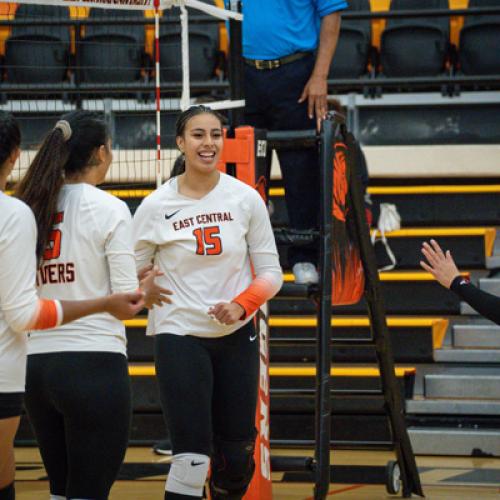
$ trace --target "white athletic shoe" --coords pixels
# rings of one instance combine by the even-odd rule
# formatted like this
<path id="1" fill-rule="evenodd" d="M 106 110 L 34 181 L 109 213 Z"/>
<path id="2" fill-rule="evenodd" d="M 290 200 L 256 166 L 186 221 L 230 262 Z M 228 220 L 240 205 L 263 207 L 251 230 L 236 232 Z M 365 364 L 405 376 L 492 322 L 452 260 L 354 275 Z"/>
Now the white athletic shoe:
<path id="1" fill-rule="evenodd" d="M 170 440 L 166 439 L 155 443 L 153 446 L 153 452 L 159 455 L 172 455 L 172 446 Z"/>
<path id="2" fill-rule="evenodd" d="M 294 275 L 296 284 L 317 284 L 319 280 L 319 276 L 315 266 L 309 262 L 299 262 L 294 265 L 292 269 Z"/>

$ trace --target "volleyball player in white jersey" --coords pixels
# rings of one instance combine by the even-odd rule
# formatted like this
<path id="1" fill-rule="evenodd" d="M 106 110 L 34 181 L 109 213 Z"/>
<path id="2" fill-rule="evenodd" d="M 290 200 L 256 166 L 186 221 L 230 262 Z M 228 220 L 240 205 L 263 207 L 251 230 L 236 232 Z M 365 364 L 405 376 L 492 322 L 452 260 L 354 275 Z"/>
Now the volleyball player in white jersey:
<path id="1" fill-rule="evenodd" d="M 282 283 L 282 274 L 267 209 L 256 190 L 232 177 L 219 172 L 216 168 L 223 144 L 221 120 L 215 112 L 203 106 L 195 106 L 181 114 L 177 122 L 176 141 L 183 155 L 177 166 L 177 174 L 143 201 L 134 216 L 134 233 L 137 263 L 139 267 L 154 260 L 164 274 L 158 281 L 173 291 L 172 304 L 149 313 L 148 330 L 155 335 L 155 360 L 162 405 L 172 442 L 173 458 L 165 489 L 165 500 L 201 498 L 211 456 L 211 493 L 213 499 L 240 499 L 245 492 L 254 472 L 255 416 L 259 367 L 258 342 L 252 319 L 258 308 L 278 292 Z"/>
<path id="2" fill-rule="evenodd" d="M 0 110 L 0 500 L 11 500 L 15 499 L 14 480 L 15 465 L 14 461 L 13 444 L 20 418 L 25 387 L 26 345 L 27 338 L 24 331 L 33 328 L 52 328 L 87 315 L 106 311 L 122 319 L 133 317 L 144 305 L 140 294 L 118 294 L 93 300 L 75 301 L 41 300 L 37 296 L 35 287 L 36 265 L 35 249 L 37 234 L 35 220 L 31 211 L 24 203 L 3 193 L 9 176 L 20 153 L 21 136 L 19 127 L 13 116 Z"/>
<path id="3" fill-rule="evenodd" d="M 118 472 L 127 446 L 131 413 L 130 393 L 124 324 L 107 314 L 98 314 L 46 332 L 32 332 L 29 338 L 26 389 L 26 408 L 35 433 L 49 478 L 51 498 L 91 499 L 96 500 L 106 499 Z M 33 210 L 39 229 L 37 253 L 41 263 L 36 277 L 41 297 L 75 299 L 106 295 L 113 291 L 133 291 L 138 287 L 131 233 L 131 215 L 126 203 L 95 187 L 104 180 L 112 158 L 110 138 L 104 121 L 91 112 L 76 111 L 63 116 L 46 138 L 19 187 L 18 194 Z M 160 301 L 169 301 L 164 294 Z"/>

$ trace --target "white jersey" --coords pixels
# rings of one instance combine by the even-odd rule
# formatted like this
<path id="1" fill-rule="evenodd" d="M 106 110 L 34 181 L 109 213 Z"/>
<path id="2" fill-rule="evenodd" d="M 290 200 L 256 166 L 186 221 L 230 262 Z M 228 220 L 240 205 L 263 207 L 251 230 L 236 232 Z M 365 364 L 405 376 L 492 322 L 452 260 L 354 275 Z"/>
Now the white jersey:
<path id="1" fill-rule="evenodd" d="M 126 204 L 115 197 L 89 184 L 64 184 L 60 195 L 49 246 L 44 255 L 44 260 L 37 274 L 37 283 L 41 298 L 67 300 L 81 300 L 103 297 L 113 292 L 134 292 L 138 287 L 131 235 L 131 214 Z M 28 354 L 68 351 L 97 351 L 126 353 L 126 342 L 125 329 L 123 323 L 107 313 L 99 313 L 82 318 L 51 330 L 30 332 L 28 346 Z"/>
<path id="2" fill-rule="evenodd" d="M 173 291 L 172 303 L 150 311 L 148 319 L 148 334 L 168 333 L 204 337 L 217 337 L 231 333 L 250 320 L 252 315 L 232 325 L 221 325 L 208 315 L 209 308 L 220 302 L 229 302 L 246 289 L 252 281 L 251 259 L 257 275 L 259 258 L 276 274 L 279 288 L 281 277 L 281 270 L 273 234 L 266 206 L 256 190 L 227 174 L 221 174 L 218 184 L 205 196 L 199 200 L 186 197 L 178 192 L 177 178 L 171 179 L 144 200 L 139 207 L 134 217 L 134 235 L 137 265 L 141 267 L 153 260 L 165 274 L 157 280 L 159 284 Z"/>
<path id="3" fill-rule="evenodd" d="M 29 207 L 19 200 L 8 196 L 0 191 L 0 393 L 9 392 L 23 392 L 25 387 L 26 355 L 26 334 L 21 331 L 22 327 L 35 312 L 38 304 L 38 298 L 35 287 L 36 258 L 35 253 L 37 234 L 35 218 Z"/>

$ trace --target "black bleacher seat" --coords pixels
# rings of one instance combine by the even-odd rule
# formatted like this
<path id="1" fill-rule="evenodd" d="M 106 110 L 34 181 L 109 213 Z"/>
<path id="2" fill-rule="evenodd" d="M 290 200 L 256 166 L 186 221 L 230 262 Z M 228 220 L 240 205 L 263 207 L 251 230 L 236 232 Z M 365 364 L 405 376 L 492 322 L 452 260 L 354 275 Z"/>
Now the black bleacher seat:
<path id="1" fill-rule="evenodd" d="M 106 83 L 110 82 L 131 83 L 139 80 L 144 59 L 145 29 L 144 24 L 125 24 L 118 24 L 86 25 L 85 30 L 85 35 L 77 49 L 82 81 L 90 83 Z M 95 8 L 90 10 L 89 19 L 117 18 L 125 18 L 144 19 L 143 11 L 131 10 L 120 10 Z"/>
<path id="2" fill-rule="evenodd" d="M 370 53 L 371 43 L 371 24 L 370 19 L 351 20 L 347 19 L 343 19 L 341 23 L 340 33 L 338 43 L 332 64 L 330 69 L 329 78 L 357 78 L 366 73 Z M 349 11 L 370 11 L 370 4 L 369 0 L 349 0 Z"/>
<path id="3" fill-rule="evenodd" d="M 391 18 L 387 20 L 386 28 L 382 34 L 381 43 L 381 54 L 382 74 L 388 77 L 403 77 L 436 76 L 443 72 L 449 47 L 449 17 L 435 17 L 421 18 Z M 448 9 L 448 0 L 392 0 L 390 10 Z"/>
<path id="4" fill-rule="evenodd" d="M 188 16 L 206 17 L 207 22 L 189 22 L 189 54 L 190 76 L 191 81 L 205 81 L 213 78 L 216 65 L 219 46 L 219 23 L 215 22 L 213 17 L 207 15 L 196 9 L 188 9 Z M 174 8 L 164 13 L 166 19 L 177 19 L 179 23 L 171 24 L 162 24 L 160 31 L 160 55 L 161 79 L 166 82 L 181 81 L 182 75 L 180 9 Z M 201 0 L 205 3 L 214 5 L 214 0 Z"/>
<path id="5" fill-rule="evenodd" d="M 500 15 L 490 14 L 485 15 L 471 15 L 465 17 L 464 25 L 460 34 L 460 45 L 459 54 L 461 71 L 465 74 L 472 75 L 500 74 Z M 500 7 L 500 0 L 469 0 L 469 8 L 486 7 Z"/>
<path id="6" fill-rule="evenodd" d="M 69 8 L 61 7 L 22 4 L 17 9 L 15 19 L 30 21 L 31 25 L 14 25 L 10 37 L 6 40 L 4 65 L 6 69 L 8 83 L 32 84 L 37 83 L 59 83 L 65 79 L 67 69 L 70 44 L 70 35 L 69 26 L 59 25 L 37 25 L 36 22 L 46 18 L 52 20 L 59 19 L 64 20 L 69 18 Z"/>

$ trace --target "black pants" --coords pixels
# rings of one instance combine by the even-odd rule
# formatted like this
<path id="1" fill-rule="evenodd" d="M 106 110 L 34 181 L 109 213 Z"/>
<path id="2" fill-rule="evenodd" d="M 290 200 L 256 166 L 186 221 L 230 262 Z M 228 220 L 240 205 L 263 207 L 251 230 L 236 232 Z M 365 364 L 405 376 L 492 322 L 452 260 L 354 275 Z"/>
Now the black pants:
<path id="1" fill-rule="evenodd" d="M 126 357 L 117 353 L 93 352 L 61 352 L 55 353 L 29 355 L 28 360 L 25 405 L 39 445 L 43 461 L 49 477 L 51 493 L 55 495 L 96 500 L 107 499 L 111 487 L 118 473 L 127 448 L 131 414 L 130 384 Z"/>
<path id="2" fill-rule="evenodd" d="M 192 452 L 211 456 L 213 438 L 232 441 L 255 439 L 255 416 L 257 396 L 259 365 L 259 341 L 256 337 L 252 321 L 234 333 L 224 337 L 212 339 L 168 334 L 160 334 L 155 336 L 155 361 L 162 406 L 172 443 L 173 454 Z"/>
<path id="3" fill-rule="evenodd" d="M 303 58 L 271 70 L 261 70 L 245 65 L 245 97 L 246 101 L 245 116 L 246 124 L 269 130 L 295 130 L 316 129 L 316 119 L 309 119 L 307 112 L 307 103 L 297 103 L 305 86 L 311 75 L 315 60 L 312 53 Z M 317 149 L 298 149 L 296 150 L 278 151 L 285 189 L 286 202 L 291 227 L 297 229 L 318 228 L 319 200 L 319 162 Z M 304 247 L 296 248 L 290 247 L 287 258 L 291 267 L 298 262 L 308 262 L 317 263 L 318 249 Z"/>

